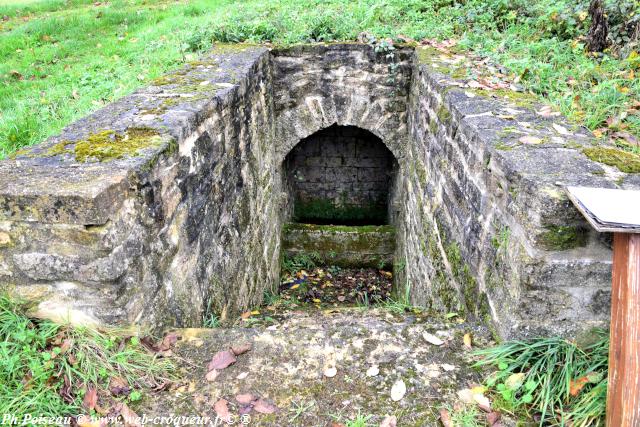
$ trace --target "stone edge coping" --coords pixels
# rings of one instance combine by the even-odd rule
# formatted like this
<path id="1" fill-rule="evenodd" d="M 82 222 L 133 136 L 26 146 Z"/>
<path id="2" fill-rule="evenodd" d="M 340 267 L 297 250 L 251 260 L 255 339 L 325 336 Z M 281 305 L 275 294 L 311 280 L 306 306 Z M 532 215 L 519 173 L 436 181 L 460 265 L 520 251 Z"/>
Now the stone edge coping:
<path id="1" fill-rule="evenodd" d="M 215 47 L 199 61 L 193 61 L 177 71 L 156 79 L 152 84 L 108 105 L 94 113 L 69 125 L 58 135 L 20 151 L 12 158 L 0 162 L 0 220 L 16 220 L 94 224 L 104 223 L 126 197 L 134 176 L 155 162 L 162 153 L 169 153 L 189 136 L 206 117 L 207 113 L 231 99 L 260 57 L 269 51 L 266 47 L 247 45 L 221 45 Z M 521 107 L 507 100 L 492 98 L 492 91 L 483 96 L 468 96 L 469 90 L 460 87 L 464 81 L 443 73 L 440 69 L 451 65 L 440 57 L 432 56 L 427 64 L 420 59 L 416 48 L 415 62 L 439 94 L 443 94 L 444 102 L 461 132 L 463 122 L 471 130 L 468 137 L 491 149 L 497 163 L 510 180 L 521 180 L 534 188 L 551 187 L 558 189 L 565 185 L 588 185 L 600 187 L 640 188 L 640 175 L 630 175 L 588 159 L 579 149 L 593 144 L 595 140 L 587 130 L 569 123 L 564 117 L 542 118 L 530 107 L 543 105 L 535 102 L 531 106 Z M 108 130 L 121 134 L 132 128 L 152 129 L 158 133 L 160 142 L 149 148 L 142 149 L 134 156 L 103 162 L 78 162 L 72 152 L 76 143 L 95 133 Z M 367 44 L 349 43 L 298 45 L 273 51 L 277 55 L 295 55 L 303 52 L 370 48 Z M 518 141 L 527 134 L 543 140 L 537 145 L 524 145 Z M 68 142 L 68 152 L 53 154 L 54 147 L 63 141 Z M 554 124 L 567 130 L 569 135 L 559 134 Z M 521 126 L 522 122 L 536 124 L 534 128 Z"/>
<path id="2" fill-rule="evenodd" d="M 425 75 L 428 82 L 440 96 L 454 123 L 457 132 L 462 132 L 470 140 L 491 151 L 491 166 L 495 167 L 510 181 L 537 192 L 542 191 L 539 195 L 564 202 L 569 201 L 563 189 L 569 185 L 577 185 L 610 188 L 640 189 L 640 174 L 630 174 L 622 172 L 615 167 L 593 161 L 582 152 L 584 148 L 609 145 L 599 144 L 588 129 L 569 122 L 564 116 L 544 117 L 537 113 L 544 105 L 533 96 L 523 105 L 516 100 L 503 97 L 504 92 L 472 90 L 466 87 L 467 79 L 455 77 L 441 70 L 452 66 L 446 59 L 446 55 L 430 56 L 428 63 L 420 59 L 417 46 L 415 60 L 419 70 Z M 523 137 L 533 137 L 537 143 L 530 144 L 521 142 Z"/>
<path id="3" fill-rule="evenodd" d="M 137 176 L 147 170 L 164 154 L 171 154 L 187 137 L 193 133 L 210 112 L 230 101 L 243 84 L 251 69 L 268 50 L 264 47 L 241 44 L 237 45 L 221 45 L 216 46 L 200 60 L 191 62 L 180 69 L 152 81 L 151 85 L 140 89 L 65 127 L 60 134 L 49 138 L 41 143 L 21 150 L 0 163 L 0 220 L 19 220 L 57 223 L 104 224 L 128 196 L 130 187 L 135 186 Z M 157 133 L 149 147 L 140 149 L 136 154 L 101 162 L 94 160 L 84 162 L 77 160 L 74 151 L 77 144 L 90 136 L 106 131 L 125 136 L 130 129 L 143 129 Z M 64 150 L 60 150 L 60 143 L 64 143 Z"/>

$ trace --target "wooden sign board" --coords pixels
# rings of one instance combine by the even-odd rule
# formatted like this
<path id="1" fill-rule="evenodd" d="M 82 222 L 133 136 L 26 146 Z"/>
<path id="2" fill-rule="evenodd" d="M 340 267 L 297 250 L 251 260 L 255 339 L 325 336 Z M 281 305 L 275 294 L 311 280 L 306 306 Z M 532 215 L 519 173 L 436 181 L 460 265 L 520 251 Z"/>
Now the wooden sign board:
<path id="1" fill-rule="evenodd" d="M 597 231 L 614 232 L 609 361 L 606 422 L 607 427 L 640 427 L 640 191 L 579 187 L 567 187 L 568 195 L 576 207 Z"/>
<path id="2" fill-rule="evenodd" d="M 567 187 L 568 197 L 596 230 L 600 232 L 613 232 L 640 233 L 640 191 L 602 188 L 576 187 Z"/>

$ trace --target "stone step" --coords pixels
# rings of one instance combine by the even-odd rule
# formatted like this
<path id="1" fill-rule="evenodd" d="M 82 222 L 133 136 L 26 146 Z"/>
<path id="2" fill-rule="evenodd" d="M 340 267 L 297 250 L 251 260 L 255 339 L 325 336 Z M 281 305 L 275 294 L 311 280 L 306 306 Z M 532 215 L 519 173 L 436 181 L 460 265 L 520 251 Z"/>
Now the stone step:
<path id="1" fill-rule="evenodd" d="M 290 223 L 285 225 L 283 231 L 283 250 L 286 257 L 293 257 L 305 254 L 315 256 L 322 264 L 346 267 L 365 267 L 390 268 L 393 263 L 393 256 L 395 248 L 395 229 L 391 226 L 361 226 L 323 225 Z"/>

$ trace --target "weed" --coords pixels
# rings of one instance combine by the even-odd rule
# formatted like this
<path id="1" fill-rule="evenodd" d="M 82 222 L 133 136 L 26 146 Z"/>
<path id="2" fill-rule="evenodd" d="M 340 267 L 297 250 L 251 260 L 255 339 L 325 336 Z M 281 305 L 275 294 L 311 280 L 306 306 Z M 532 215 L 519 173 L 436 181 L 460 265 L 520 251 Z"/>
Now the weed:
<path id="1" fill-rule="evenodd" d="M 24 314 L 26 306 L 0 294 L 0 413 L 17 415 L 30 414 L 46 414 L 51 417 L 80 414 L 83 397 L 88 387 L 96 387 L 101 395 L 109 395 L 109 382 L 116 377 L 127 383 L 133 392 L 128 395 L 128 400 L 133 402 L 141 399 L 140 388 L 154 386 L 165 381 L 174 369 L 171 362 L 166 359 L 160 359 L 145 350 L 138 338 L 116 331 L 99 331 L 56 324 L 45 320 L 31 319 Z"/>
<path id="2" fill-rule="evenodd" d="M 539 424 L 583 426 L 598 425 L 604 423 L 609 341 L 605 331 L 596 331 L 597 340 L 593 343 L 581 347 L 575 343 L 562 338 L 543 338 L 506 342 L 492 348 L 480 350 L 475 353 L 480 359 L 475 366 L 491 366 L 498 369 L 486 379 L 486 384 L 495 395 L 497 404 L 508 411 L 519 412 L 539 417 Z"/>
<path id="3" fill-rule="evenodd" d="M 477 405 L 471 405 L 461 404 L 456 406 L 445 405 L 443 408 L 449 413 L 451 421 L 451 425 L 457 427 L 481 427 L 486 425 L 483 414 L 478 410 Z"/>
<path id="4" fill-rule="evenodd" d="M 215 314 L 209 314 L 204 320 L 202 325 L 206 328 L 217 328 L 221 326 L 220 318 Z"/>
<path id="5" fill-rule="evenodd" d="M 292 401 L 292 408 L 289 409 L 292 414 L 293 415 L 289 418 L 289 422 L 293 423 L 297 419 L 302 416 L 305 412 L 312 408 L 316 404 L 312 400 L 311 402 L 307 402 L 303 400 L 300 401 Z"/>
<path id="6" fill-rule="evenodd" d="M 303 270 L 311 270 L 317 266 L 322 260 L 321 256 L 316 252 L 312 252 L 308 253 L 299 253 L 292 257 L 286 257 L 283 259 L 281 267 L 283 272 L 289 274 L 293 274 L 298 271 Z"/>

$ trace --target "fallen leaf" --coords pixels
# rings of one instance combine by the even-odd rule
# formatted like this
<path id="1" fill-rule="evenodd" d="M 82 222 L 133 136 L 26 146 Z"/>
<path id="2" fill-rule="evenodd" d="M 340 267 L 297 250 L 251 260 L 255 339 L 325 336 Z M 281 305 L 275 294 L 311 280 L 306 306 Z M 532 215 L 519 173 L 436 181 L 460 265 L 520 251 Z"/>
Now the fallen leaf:
<path id="1" fill-rule="evenodd" d="M 542 143 L 542 139 L 532 136 L 529 135 L 519 138 L 519 142 L 523 143 L 524 144 L 528 144 L 533 145 Z"/>
<path id="2" fill-rule="evenodd" d="M 211 382 L 215 381 L 218 376 L 220 372 L 220 371 L 216 369 L 212 369 L 207 373 L 205 377 L 207 381 Z"/>
<path id="3" fill-rule="evenodd" d="M 505 385 L 508 389 L 512 390 L 516 390 L 520 388 L 522 385 L 524 381 L 525 374 L 523 373 L 517 373 L 510 375 L 505 381 Z"/>
<path id="4" fill-rule="evenodd" d="M 472 348 L 472 340 L 470 332 L 463 335 L 463 343 L 465 348 L 470 349 Z"/>
<path id="5" fill-rule="evenodd" d="M 248 311 L 246 312 L 245 312 L 241 314 L 241 318 L 244 320 L 245 319 L 249 319 L 247 318 L 251 317 L 251 313 L 252 312 Z"/>
<path id="6" fill-rule="evenodd" d="M 429 343 L 438 346 L 444 345 L 444 341 L 439 338 L 436 336 L 427 332 L 423 332 L 423 338 Z"/>
<path id="7" fill-rule="evenodd" d="M 403 398 L 406 393 L 406 386 L 403 380 L 399 378 L 393 385 L 390 392 L 391 396 L 391 399 L 395 402 L 399 401 Z"/>
<path id="8" fill-rule="evenodd" d="M 473 396 L 473 392 L 469 389 L 462 389 L 457 392 L 458 397 L 463 403 L 470 404 L 474 402 Z"/>
<path id="9" fill-rule="evenodd" d="M 232 364 L 234 364 L 237 360 L 234 353 L 230 350 L 225 350 L 217 353 L 213 356 L 207 367 L 208 371 L 215 370 L 213 369 L 220 370 L 224 369 Z"/>
<path id="10" fill-rule="evenodd" d="M 454 370 L 457 368 L 453 365 L 449 364 L 444 363 L 446 364 L 442 364 L 441 366 L 443 370 L 449 372 Z"/>
<path id="11" fill-rule="evenodd" d="M 245 379 L 248 375 L 250 373 L 246 372 L 241 372 L 236 378 L 236 379 L 241 380 Z"/>
<path id="12" fill-rule="evenodd" d="M 219 418 L 225 422 L 229 421 L 231 416 L 231 414 L 228 408 L 228 401 L 224 399 L 219 399 L 218 401 L 214 403 L 214 410 Z"/>
<path id="13" fill-rule="evenodd" d="M 493 411 L 486 414 L 487 423 L 488 423 L 490 427 L 496 426 L 501 418 L 501 414 L 498 412 Z"/>
<path id="14" fill-rule="evenodd" d="M 586 376 L 574 380 L 570 380 L 570 387 L 569 389 L 571 396 L 577 396 L 584 387 L 589 381 L 589 378 Z"/>
<path id="15" fill-rule="evenodd" d="M 491 410 L 491 406 L 490 402 L 488 398 L 482 394 L 477 393 L 473 395 L 473 399 L 483 411 L 488 412 L 492 411 Z"/>
<path id="16" fill-rule="evenodd" d="M 24 77 L 21 73 L 16 70 L 11 70 L 9 73 L 11 77 L 18 80 L 22 80 Z"/>
<path id="17" fill-rule="evenodd" d="M 83 399 L 82 406 L 89 410 L 91 410 L 95 408 L 97 403 L 97 390 L 96 388 L 92 386 L 88 386 L 86 390 L 86 392 Z"/>
<path id="18" fill-rule="evenodd" d="M 122 378 L 117 376 L 111 378 L 109 385 L 109 389 L 113 396 L 119 396 L 128 395 L 131 390 L 127 381 Z"/>
<path id="19" fill-rule="evenodd" d="M 172 346 L 176 343 L 178 339 L 178 335 L 174 333 L 169 333 L 163 338 L 161 342 L 158 346 L 158 351 L 164 352 L 170 350 Z"/>
<path id="20" fill-rule="evenodd" d="M 452 427 L 452 423 L 449 411 L 443 408 L 439 410 L 440 416 L 440 420 L 444 427 Z"/>
<path id="21" fill-rule="evenodd" d="M 68 376 L 65 375 L 63 380 L 63 384 L 59 391 L 60 396 L 62 397 L 64 401 L 68 403 L 72 403 L 75 399 L 75 397 L 73 393 L 72 392 L 72 388 L 71 383 Z"/>
<path id="22" fill-rule="evenodd" d="M 374 365 L 375 366 L 371 366 L 366 372 L 366 375 L 369 377 L 373 377 L 378 375 L 379 374 L 379 370 L 378 366 Z"/>
<path id="23" fill-rule="evenodd" d="M 231 347 L 231 349 L 232 353 L 236 356 L 238 356 L 247 352 L 251 350 L 252 348 L 252 344 L 250 343 L 245 343 L 237 345 Z"/>
<path id="24" fill-rule="evenodd" d="M 123 402 L 120 410 L 120 414 L 123 419 L 125 427 L 141 427 L 140 418 L 139 416 L 124 403 Z"/>
<path id="25" fill-rule="evenodd" d="M 635 146 L 640 147 L 640 140 L 629 132 L 621 131 L 619 131 L 612 134 L 612 138 L 622 139 L 629 144 Z"/>
<path id="26" fill-rule="evenodd" d="M 247 405 L 251 404 L 251 402 L 255 400 L 255 398 L 252 394 L 248 393 L 244 393 L 246 394 L 239 394 L 235 396 L 235 399 L 239 404 L 243 405 Z"/>
<path id="27" fill-rule="evenodd" d="M 539 115 L 543 117 L 548 117 L 559 116 L 561 112 L 554 112 L 551 106 L 544 106 L 536 113 Z"/>
<path id="28" fill-rule="evenodd" d="M 324 370 L 323 374 L 325 377 L 332 378 L 337 374 L 337 369 L 334 367 L 329 367 Z"/>
<path id="29" fill-rule="evenodd" d="M 397 418 L 394 416 L 386 415 L 381 424 L 380 423 L 380 427 L 396 427 L 397 425 Z"/>
<path id="30" fill-rule="evenodd" d="M 264 414 L 270 414 L 275 412 L 279 409 L 274 404 L 266 400 L 261 398 L 256 401 L 253 408 L 256 412 Z"/>
<path id="31" fill-rule="evenodd" d="M 567 135 L 571 135 L 571 132 L 570 132 L 564 127 L 555 123 L 553 123 L 552 126 L 559 134 L 567 136 Z"/>

